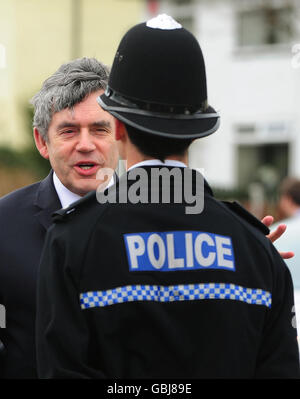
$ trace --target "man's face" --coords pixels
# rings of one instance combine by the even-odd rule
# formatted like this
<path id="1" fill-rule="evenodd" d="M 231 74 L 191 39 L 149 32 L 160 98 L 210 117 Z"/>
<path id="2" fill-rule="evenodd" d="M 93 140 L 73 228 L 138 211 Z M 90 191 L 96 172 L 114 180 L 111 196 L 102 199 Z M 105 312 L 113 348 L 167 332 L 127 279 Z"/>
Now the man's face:
<path id="1" fill-rule="evenodd" d="M 279 202 L 279 209 L 280 217 L 284 218 L 288 218 L 294 215 L 296 208 L 295 204 L 289 195 L 283 194 L 285 195 L 281 195 Z"/>
<path id="2" fill-rule="evenodd" d="M 48 140 L 42 145 L 37 142 L 37 133 L 35 132 L 36 143 L 41 155 L 49 160 L 53 169 L 64 186 L 74 193 L 84 195 L 90 191 L 96 190 L 101 181 L 96 181 L 96 175 L 99 169 L 104 167 L 108 168 L 115 169 L 117 165 L 118 155 L 117 146 L 114 137 L 115 122 L 113 117 L 99 106 L 96 100 L 98 96 L 102 94 L 103 90 L 91 94 L 84 100 L 76 105 L 71 109 L 65 109 L 54 114 L 48 130 Z"/>

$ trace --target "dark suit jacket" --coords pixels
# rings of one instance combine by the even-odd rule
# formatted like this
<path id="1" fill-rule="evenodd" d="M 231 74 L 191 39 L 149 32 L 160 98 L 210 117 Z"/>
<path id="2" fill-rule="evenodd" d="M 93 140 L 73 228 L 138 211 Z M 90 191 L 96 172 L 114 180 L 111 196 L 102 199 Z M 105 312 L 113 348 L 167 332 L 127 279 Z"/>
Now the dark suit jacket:
<path id="1" fill-rule="evenodd" d="M 47 229 L 51 223 L 51 214 L 62 207 L 53 184 L 53 173 L 51 172 L 44 180 L 13 192 L 0 199 L 0 304 L 4 304 L 6 311 L 6 328 L 0 328 L 0 340 L 4 346 L 0 356 L 0 378 L 37 378 L 36 368 L 35 339 L 36 283 L 38 265 Z"/>

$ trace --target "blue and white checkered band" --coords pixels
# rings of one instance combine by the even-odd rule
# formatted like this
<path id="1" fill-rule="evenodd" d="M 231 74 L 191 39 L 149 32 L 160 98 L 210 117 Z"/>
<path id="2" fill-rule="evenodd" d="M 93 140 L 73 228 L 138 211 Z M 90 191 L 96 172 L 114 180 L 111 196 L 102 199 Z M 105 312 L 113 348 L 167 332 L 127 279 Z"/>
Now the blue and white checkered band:
<path id="1" fill-rule="evenodd" d="M 92 291 L 80 294 L 80 300 L 81 308 L 85 309 L 97 307 L 102 307 L 129 302 L 143 301 L 166 302 L 184 301 L 207 300 L 232 300 L 244 302 L 253 305 L 262 305 L 270 308 L 272 301 L 271 293 L 260 289 L 249 288 L 227 283 L 202 283 L 200 284 L 177 285 L 171 286 L 145 285 L 130 285 L 116 288 L 105 291 Z"/>

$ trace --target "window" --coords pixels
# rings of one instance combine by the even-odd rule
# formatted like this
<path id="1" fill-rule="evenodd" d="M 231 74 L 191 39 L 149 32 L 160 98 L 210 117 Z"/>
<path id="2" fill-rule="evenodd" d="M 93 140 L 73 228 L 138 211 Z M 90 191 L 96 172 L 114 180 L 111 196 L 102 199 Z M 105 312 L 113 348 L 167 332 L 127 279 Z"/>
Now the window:
<path id="1" fill-rule="evenodd" d="M 177 5 L 188 5 L 194 2 L 192 1 L 194 0 L 173 0 L 173 3 Z"/>
<path id="2" fill-rule="evenodd" d="M 256 182 L 262 183 L 266 190 L 268 188 L 274 190 L 277 186 L 280 180 L 288 174 L 289 148 L 288 143 L 279 143 L 277 144 L 249 145 L 242 145 L 238 146 L 237 151 L 238 186 L 241 188 L 247 188 L 251 183 Z"/>
<path id="3" fill-rule="evenodd" d="M 194 18 L 192 16 L 180 17 L 180 16 L 176 18 L 177 22 L 183 26 L 183 27 L 191 32 L 195 31 L 194 30 Z"/>
<path id="4" fill-rule="evenodd" d="M 196 2 L 193 0 L 160 0 L 160 8 L 159 13 L 165 13 L 170 15 L 179 23 L 186 29 L 195 34 L 195 10 Z"/>
<path id="5" fill-rule="evenodd" d="M 240 47 L 247 46 L 272 45 L 277 44 L 287 44 L 291 42 L 293 38 L 294 29 L 293 26 L 293 16 L 294 8 L 291 6 L 277 8 L 270 6 L 262 6 L 254 9 L 243 10 L 238 12 L 237 17 L 237 42 Z"/>
<path id="6" fill-rule="evenodd" d="M 256 132 L 256 128 L 254 124 L 247 124 L 245 125 L 241 125 L 237 127 L 237 130 L 238 134 L 251 134 Z"/>

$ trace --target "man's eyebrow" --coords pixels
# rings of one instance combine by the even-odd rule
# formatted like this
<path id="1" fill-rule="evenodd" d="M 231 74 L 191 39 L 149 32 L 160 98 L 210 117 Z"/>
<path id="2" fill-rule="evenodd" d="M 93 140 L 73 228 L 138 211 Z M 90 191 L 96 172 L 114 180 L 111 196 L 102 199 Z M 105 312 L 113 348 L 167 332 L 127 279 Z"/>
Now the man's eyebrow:
<path id="1" fill-rule="evenodd" d="M 78 127 L 79 125 L 75 123 L 66 121 L 65 121 L 63 122 L 62 122 L 58 125 L 56 129 L 58 130 L 62 129 L 66 127 Z"/>
<path id="2" fill-rule="evenodd" d="M 111 123 L 107 121 L 97 121 L 92 123 L 88 126 L 99 127 L 104 127 L 111 128 Z"/>
<path id="3" fill-rule="evenodd" d="M 96 121 L 88 125 L 91 127 L 102 127 L 111 128 L 112 126 L 110 122 L 106 121 Z M 72 122 L 64 121 L 57 126 L 57 130 L 60 130 L 67 127 L 76 127 L 76 128 L 80 126 L 80 124 Z"/>

